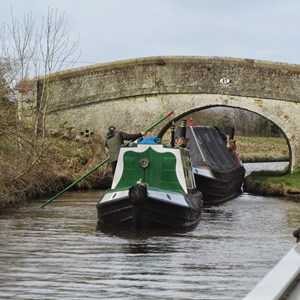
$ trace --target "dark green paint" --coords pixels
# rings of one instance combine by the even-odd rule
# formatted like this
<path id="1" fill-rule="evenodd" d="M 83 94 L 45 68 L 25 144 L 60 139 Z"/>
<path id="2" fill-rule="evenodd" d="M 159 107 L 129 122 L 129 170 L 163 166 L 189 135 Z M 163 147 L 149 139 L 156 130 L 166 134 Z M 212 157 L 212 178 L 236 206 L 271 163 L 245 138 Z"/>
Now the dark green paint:
<path id="1" fill-rule="evenodd" d="M 182 188 L 177 177 L 176 170 L 176 156 L 172 153 L 168 152 L 162 153 L 157 152 L 150 147 L 146 151 L 139 153 L 129 150 L 124 153 L 123 159 L 124 167 L 123 172 L 121 178 L 116 187 L 116 188 L 121 190 L 129 187 L 135 184 L 140 180 L 144 183 L 154 188 L 173 191 L 176 192 L 183 192 Z M 145 170 L 140 166 L 139 161 L 143 158 L 148 158 L 150 162 L 149 166 Z"/>

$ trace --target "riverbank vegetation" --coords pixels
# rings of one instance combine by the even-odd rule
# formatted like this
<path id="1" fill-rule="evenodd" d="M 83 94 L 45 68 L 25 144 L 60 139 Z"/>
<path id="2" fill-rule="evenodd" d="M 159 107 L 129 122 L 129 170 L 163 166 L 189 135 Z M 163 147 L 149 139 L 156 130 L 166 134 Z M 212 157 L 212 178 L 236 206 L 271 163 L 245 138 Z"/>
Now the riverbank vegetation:
<path id="1" fill-rule="evenodd" d="M 290 174 L 287 170 L 282 171 L 262 171 L 252 172 L 251 175 L 246 177 L 244 183 L 244 190 L 250 193 L 265 195 L 282 196 L 294 199 L 300 202 L 300 170 L 296 171 Z"/>
<path id="2" fill-rule="evenodd" d="M 15 119 L 16 109 L 16 104 L 11 102 L 0 101 L 0 120 L 0 211 L 6 207 L 16 206 L 25 201 L 29 201 L 42 196 L 46 196 L 58 192 L 87 172 L 100 162 L 106 158 L 106 154 L 103 148 L 103 139 L 99 136 L 94 138 L 86 137 L 76 138 L 72 135 L 57 134 L 56 136 L 49 136 L 41 138 L 37 138 L 34 133 L 23 129 L 22 124 Z M 109 166 L 104 166 L 101 170 L 97 170 L 86 179 L 79 182 L 76 188 L 107 188 L 106 175 Z"/>
<path id="3" fill-rule="evenodd" d="M 42 18 L 42 22 L 39 27 L 31 14 L 24 15 L 23 20 L 16 19 L 12 10 L 10 24 L 1 23 L 0 30 L 0 158 L 0 212 L 3 207 L 17 205 L 26 200 L 55 191 L 65 185 L 69 181 L 74 178 L 65 172 L 69 165 L 73 166 L 73 174 L 77 173 L 74 167 L 75 161 L 80 161 L 81 151 L 76 147 L 75 153 L 69 153 L 73 146 L 65 141 L 56 142 L 53 138 L 45 136 L 45 124 L 48 106 L 47 100 L 51 97 L 51 92 L 45 88 L 45 84 L 49 79 L 51 74 L 60 70 L 72 67 L 76 63 L 79 53 L 79 41 L 71 38 L 67 29 L 67 19 L 64 13 L 60 13 L 56 10 L 49 9 L 47 16 Z M 43 101 L 36 107 L 31 104 L 31 98 L 24 101 L 36 116 L 36 120 L 29 126 L 17 118 L 17 101 L 22 92 L 28 89 L 27 79 L 31 77 L 39 77 L 41 83 L 39 92 Z"/>

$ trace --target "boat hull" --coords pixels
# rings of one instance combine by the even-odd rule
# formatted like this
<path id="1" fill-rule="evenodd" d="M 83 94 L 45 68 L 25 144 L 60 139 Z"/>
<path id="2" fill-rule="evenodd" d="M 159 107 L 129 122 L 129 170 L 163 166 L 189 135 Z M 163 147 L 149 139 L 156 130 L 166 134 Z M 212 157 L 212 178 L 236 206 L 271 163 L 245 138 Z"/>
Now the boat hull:
<path id="1" fill-rule="evenodd" d="M 107 193 L 97 204 L 98 220 L 97 229 L 104 231 L 116 229 L 167 229 L 171 228 L 176 229 L 192 229 L 199 223 L 201 214 L 202 202 L 202 194 L 196 190 L 188 194 L 174 193 L 166 191 L 162 191 L 149 189 L 143 185 L 137 184 L 124 191 Z"/>
<path id="2" fill-rule="evenodd" d="M 244 166 L 240 166 L 232 170 L 228 170 L 224 172 L 212 171 L 212 176 L 208 176 L 202 175 L 195 167 L 193 171 L 197 188 L 203 195 L 203 202 L 204 206 L 218 205 L 235 197 L 242 192 L 242 185 L 244 180 L 245 170 Z"/>

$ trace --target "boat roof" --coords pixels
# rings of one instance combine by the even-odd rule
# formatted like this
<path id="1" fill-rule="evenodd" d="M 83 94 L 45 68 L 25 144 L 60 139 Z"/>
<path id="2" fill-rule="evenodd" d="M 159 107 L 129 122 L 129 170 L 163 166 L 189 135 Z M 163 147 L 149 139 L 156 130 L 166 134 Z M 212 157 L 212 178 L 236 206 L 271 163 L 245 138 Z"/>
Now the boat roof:
<path id="1" fill-rule="evenodd" d="M 233 156 L 228 149 L 226 144 L 220 135 L 214 127 L 208 126 L 202 126 L 198 125 L 196 126 L 186 126 L 186 138 L 190 140 L 188 140 L 188 145 L 190 152 L 193 167 L 194 166 L 201 166 L 205 165 L 209 166 L 212 170 L 221 171 L 227 171 L 233 168 L 237 168 L 237 163 Z M 176 130 L 176 134 L 178 134 L 178 130 Z"/>

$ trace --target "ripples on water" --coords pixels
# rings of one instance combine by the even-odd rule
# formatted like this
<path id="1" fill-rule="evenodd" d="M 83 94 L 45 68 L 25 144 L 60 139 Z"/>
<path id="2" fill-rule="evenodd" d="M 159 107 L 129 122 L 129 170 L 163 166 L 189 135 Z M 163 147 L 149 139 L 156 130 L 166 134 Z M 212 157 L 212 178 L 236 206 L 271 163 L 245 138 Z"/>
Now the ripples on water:
<path id="1" fill-rule="evenodd" d="M 187 299 L 242 299 L 256 284 L 281 258 L 296 243 L 291 232 L 299 227 L 300 213 L 299 203 L 279 198 L 261 197 L 245 194 L 222 205 L 204 210 L 202 219 L 196 229 L 187 233 L 158 232 L 149 235 L 137 234 L 124 234 L 115 235 L 96 232 L 96 203 L 102 192 L 93 192 L 81 193 L 65 193 L 56 201 L 41 210 L 39 206 L 43 201 L 29 205 L 16 211 L 12 211 L 0 217 L 0 243 L 1 247 L 0 260 L 0 299 Z"/>

